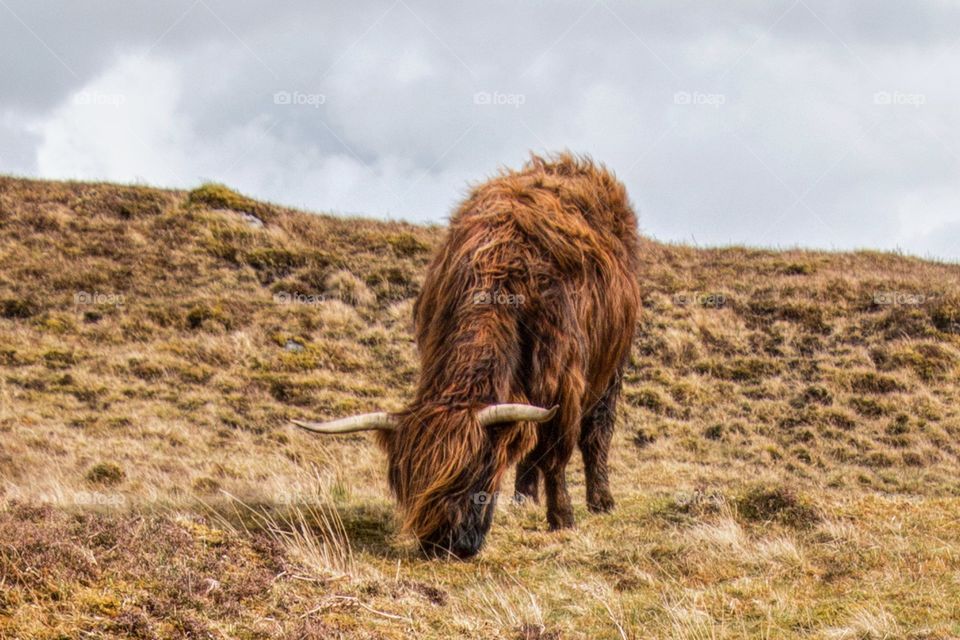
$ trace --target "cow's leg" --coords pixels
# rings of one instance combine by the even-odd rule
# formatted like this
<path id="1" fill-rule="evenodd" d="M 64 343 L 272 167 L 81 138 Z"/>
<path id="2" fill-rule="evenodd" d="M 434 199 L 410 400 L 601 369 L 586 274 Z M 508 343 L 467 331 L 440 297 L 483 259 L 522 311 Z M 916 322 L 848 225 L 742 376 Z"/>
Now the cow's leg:
<path id="1" fill-rule="evenodd" d="M 557 304 L 543 310 L 544 315 L 537 317 L 537 338 L 532 340 L 531 367 L 526 395 L 534 405 L 547 406 L 559 403 L 559 411 L 552 419 L 539 425 L 537 444 L 525 460 L 536 465 L 543 479 L 548 524 L 551 530 L 573 527 L 575 523 L 565 475 L 567 465 L 578 440 L 581 423 L 581 402 L 585 386 L 585 377 L 578 347 L 584 341 L 573 338 L 577 334 L 576 327 L 570 326 L 574 306 L 572 300 L 558 300 Z M 550 313 L 557 314 L 551 323 Z"/>
<path id="2" fill-rule="evenodd" d="M 518 502 L 523 502 L 528 500 L 534 503 L 539 503 L 539 472 L 537 465 L 536 448 L 518 462 L 516 470 L 515 489 L 515 500 Z"/>
<path id="3" fill-rule="evenodd" d="M 543 477 L 548 521 L 551 530 L 566 528 L 574 526 L 573 510 L 566 484 L 565 471 L 576 444 L 580 425 L 580 411 L 576 404 L 579 394 L 572 393 L 564 396 L 560 410 L 554 418 L 538 427 L 538 443 L 531 452 L 525 456 L 518 465 L 516 488 L 517 496 L 528 496 L 537 497 L 539 475 Z M 565 400 L 572 397 L 573 401 Z"/>
<path id="4" fill-rule="evenodd" d="M 573 527 L 575 523 L 571 500 L 567 489 L 565 473 L 567 463 L 572 452 L 572 448 L 565 456 L 557 456 L 554 462 L 543 470 L 547 509 L 547 518 L 550 529 L 555 530 Z"/>
<path id="5" fill-rule="evenodd" d="M 614 506 L 614 501 L 609 487 L 608 464 L 608 455 L 614 429 L 616 407 L 622 385 L 622 377 L 619 371 L 612 382 L 598 402 L 584 418 L 581 427 L 579 445 L 584 463 L 587 507 L 592 512 L 609 512 Z"/>
<path id="6" fill-rule="evenodd" d="M 579 389 L 572 389 L 562 396 L 560 412 L 549 422 L 545 424 L 549 437 L 540 439 L 547 444 L 537 463 L 543 476 L 546 501 L 548 523 L 551 530 L 573 527 L 575 523 L 571 501 L 566 482 L 566 468 L 577 442 L 581 417 L 578 402 L 580 396 Z"/>

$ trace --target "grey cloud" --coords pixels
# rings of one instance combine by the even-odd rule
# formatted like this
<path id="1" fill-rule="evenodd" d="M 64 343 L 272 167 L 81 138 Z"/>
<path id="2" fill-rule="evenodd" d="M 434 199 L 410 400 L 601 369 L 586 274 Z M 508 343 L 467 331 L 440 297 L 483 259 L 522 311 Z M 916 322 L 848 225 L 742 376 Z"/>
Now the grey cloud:
<path id="1" fill-rule="evenodd" d="M 960 48 L 952 45 L 960 23 L 960 9 L 943 2 L 789 0 L 782 2 L 529 2 L 455 3 L 391 0 L 377 3 L 235 2 L 224 0 L 74 3 L 6 0 L 30 30 L 7 13 L 0 22 L 0 172 L 36 172 L 49 177 L 101 178 L 189 186 L 205 179 L 221 180 L 256 196 L 309 208 L 437 221 L 446 216 L 469 181 L 481 179 L 503 164 L 517 166 L 531 149 L 586 151 L 618 172 L 639 206 L 644 230 L 663 239 L 837 248 L 875 246 L 960 258 L 952 229 L 960 200 L 957 177 L 960 128 L 958 120 Z M 119 96 L 123 104 L 89 104 Z"/>

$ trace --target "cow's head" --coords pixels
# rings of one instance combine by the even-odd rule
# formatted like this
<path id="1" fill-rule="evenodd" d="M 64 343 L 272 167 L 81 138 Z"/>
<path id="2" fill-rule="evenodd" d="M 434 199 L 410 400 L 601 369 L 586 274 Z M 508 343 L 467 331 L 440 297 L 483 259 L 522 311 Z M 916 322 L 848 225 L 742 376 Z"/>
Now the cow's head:
<path id="1" fill-rule="evenodd" d="M 503 472 L 536 442 L 534 423 L 551 420 L 558 408 L 545 409 L 525 404 L 497 404 L 475 411 L 430 405 L 409 409 L 398 414 L 378 413 L 365 414 L 324 423 L 294 421 L 298 426 L 319 433 L 332 434 L 372 430 L 378 431 L 378 441 L 387 453 L 389 482 L 398 502 L 403 529 L 416 537 L 424 551 L 432 555 L 469 558 L 479 551 L 491 524 L 495 499 Z"/>

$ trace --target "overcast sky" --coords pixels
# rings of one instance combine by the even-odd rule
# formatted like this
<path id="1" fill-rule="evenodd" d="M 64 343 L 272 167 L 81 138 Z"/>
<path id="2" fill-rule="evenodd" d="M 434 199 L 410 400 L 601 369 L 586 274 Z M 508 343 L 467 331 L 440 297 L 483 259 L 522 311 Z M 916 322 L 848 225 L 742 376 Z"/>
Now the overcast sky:
<path id="1" fill-rule="evenodd" d="M 462 3 L 439 0 L 314 1 L 156 0 L 0 0 L 0 173 L 190 187 L 214 179 L 253 196 L 318 211 L 443 222 L 472 181 L 481 180 L 503 165 L 518 167 L 530 151 L 570 150 L 589 154 L 612 168 L 627 185 L 645 233 L 662 240 L 716 244 L 898 249 L 919 255 L 960 260 L 960 4 L 952 0 L 769 0 L 750 2 L 512 0 Z"/>

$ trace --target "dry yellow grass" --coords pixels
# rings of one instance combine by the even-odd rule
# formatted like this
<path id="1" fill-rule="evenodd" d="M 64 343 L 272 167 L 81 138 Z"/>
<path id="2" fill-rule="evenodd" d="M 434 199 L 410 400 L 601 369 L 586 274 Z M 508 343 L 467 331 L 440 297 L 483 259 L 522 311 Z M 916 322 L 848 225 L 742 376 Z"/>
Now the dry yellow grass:
<path id="1" fill-rule="evenodd" d="M 214 184 L 189 193 L 101 184 L 52 183 L 0 177 L 0 638 L 158 637 L 271 638 L 660 638 L 951 638 L 960 636 L 960 384 L 960 267 L 889 254 L 692 248 L 647 242 L 644 247 L 644 312 L 630 364 L 611 462 L 617 511 L 593 516 L 583 506 L 581 469 L 571 470 L 579 528 L 550 534 L 540 509 L 502 501 L 487 546 L 476 562 L 425 561 L 396 532 L 380 454 L 365 435 L 320 439 L 287 427 L 286 420 L 401 406 L 418 370 L 410 329 L 411 304 L 442 228 L 311 215 L 252 201 Z"/>

